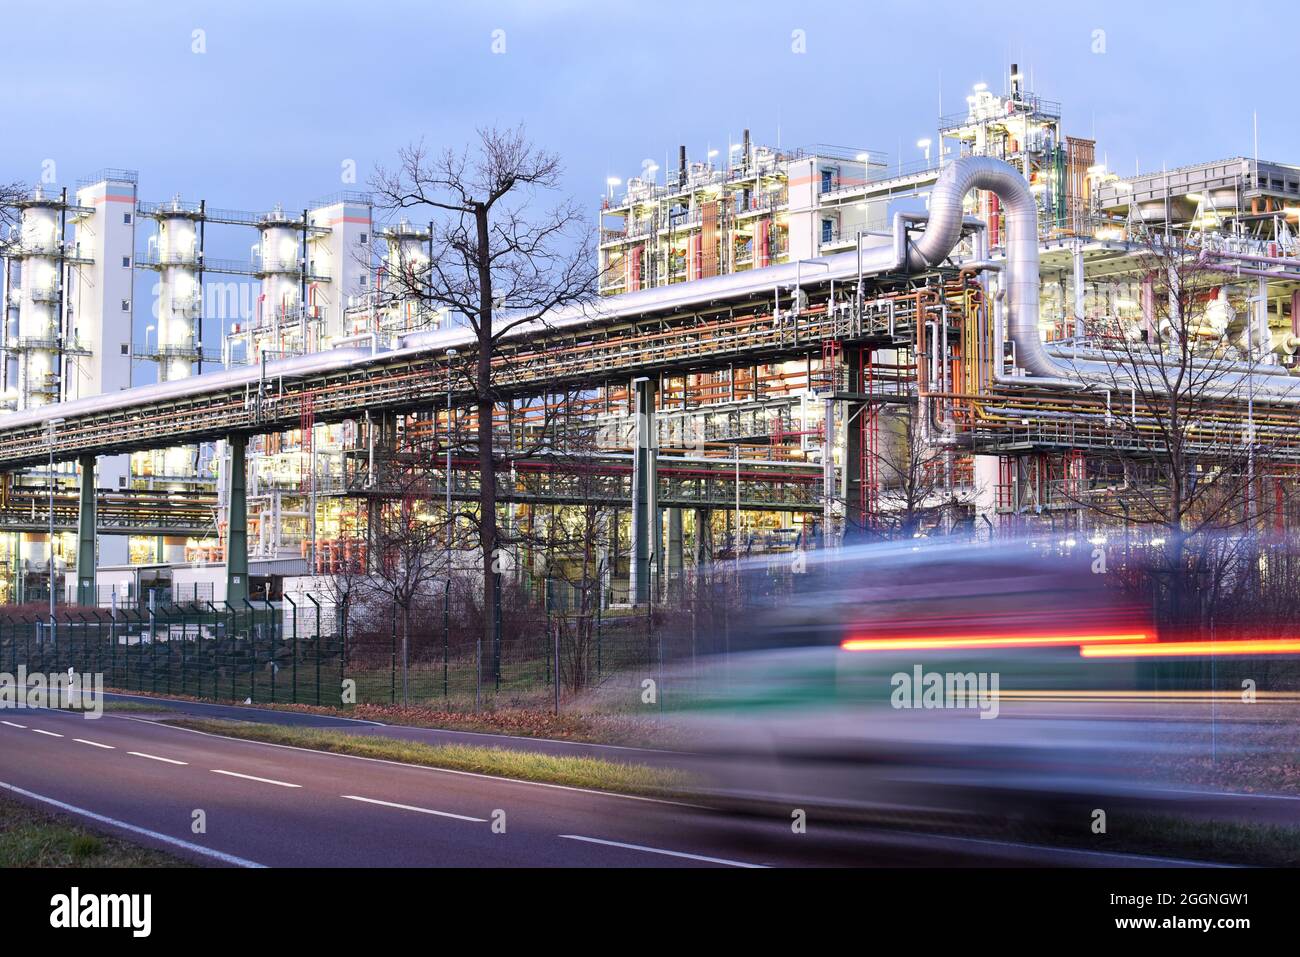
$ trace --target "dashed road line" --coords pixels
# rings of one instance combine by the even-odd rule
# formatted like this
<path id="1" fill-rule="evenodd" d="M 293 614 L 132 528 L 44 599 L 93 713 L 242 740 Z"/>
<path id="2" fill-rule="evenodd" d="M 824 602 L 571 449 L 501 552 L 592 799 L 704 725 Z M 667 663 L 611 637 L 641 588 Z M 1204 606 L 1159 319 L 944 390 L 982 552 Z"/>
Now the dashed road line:
<path id="1" fill-rule="evenodd" d="M 27 726 L 19 724 L 5 720 L 0 720 L 0 724 L 19 729 L 27 729 Z"/>
<path id="2" fill-rule="evenodd" d="M 103 749 L 115 749 L 115 746 L 104 744 L 86 739 L 74 738 L 75 742 L 84 744 Z"/>
<path id="3" fill-rule="evenodd" d="M 188 762 L 178 760 L 142 752 L 132 751 L 128 751 L 128 755 L 136 756 L 156 761 L 175 765 L 186 766 Z"/>
<path id="4" fill-rule="evenodd" d="M 278 786 L 288 788 L 300 788 L 301 785 L 270 779 L 249 775 L 231 771 L 218 769 L 210 769 L 212 773 L 254 781 Z"/>
<path id="5" fill-rule="evenodd" d="M 372 804 L 465 821 L 479 823 L 487 823 L 486 819 L 431 809 L 391 802 L 354 795 L 341 795 L 341 798 Z"/>
<path id="6" fill-rule="evenodd" d="M 32 730 L 36 733 L 48 736 L 59 737 L 64 737 L 64 735 L 57 733 L 41 729 L 33 728 Z"/>
<path id="7" fill-rule="evenodd" d="M 652 847 L 570 834 L 561 834 L 561 838 L 667 856 L 748 869 L 764 869 L 766 865 L 743 862 Z"/>

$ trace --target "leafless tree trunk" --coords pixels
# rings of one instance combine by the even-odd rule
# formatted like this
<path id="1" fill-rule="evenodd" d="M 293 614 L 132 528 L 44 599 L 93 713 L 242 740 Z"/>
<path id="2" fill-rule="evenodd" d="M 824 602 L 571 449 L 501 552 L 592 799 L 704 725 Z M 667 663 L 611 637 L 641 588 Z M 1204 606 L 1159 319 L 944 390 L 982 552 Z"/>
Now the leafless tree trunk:
<path id="1" fill-rule="evenodd" d="M 954 494 L 951 478 L 952 452 L 933 441 L 927 433 L 921 416 L 925 414 L 923 406 L 913 406 L 903 414 L 891 417 L 882 407 L 878 414 L 877 427 L 886 430 L 896 423 L 898 431 L 882 435 L 878 450 L 871 454 L 877 488 L 875 505 L 866 531 L 888 538 L 909 538 L 951 522 L 960 505 Z M 860 414 L 867 415 L 870 410 L 864 408 Z"/>
<path id="2" fill-rule="evenodd" d="M 423 275 L 405 274 L 403 292 L 452 318 L 468 322 L 477 340 L 476 354 L 458 373 L 466 378 L 478 411 L 477 452 L 480 482 L 477 521 L 482 552 L 484 655 L 489 654 L 495 634 L 493 610 L 497 599 L 498 542 L 496 478 L 500 465 L 493 446 L 493 420 L 499 397 L 492 368 L 502 336 L 523 324 L 540 322 L 550 311 L 591 301 L 598 290 L 589 228 L 583 226 L 582 211 L 569 199 L 543 211 L 533 207 L 538 196 L 557 192 L 562 170 L 557 156 L 531 145 L 521 128 L 507 130 L 481 129 L 475 148 L 431 155 L 420 142 L 400 149 L 396 170 L 378 169 L 372 181 L 381 209 L 423 210 L 434 216 L 431 263 Z"/>
<path id="3" fill-rule="evenodd" d="M 1165 612 L 1171 620 L 1188 626 L 1202 624 L 1206 607 L 1202 596 L 1213 592 L 1227 565 L 1207 541 L 1217 533 L 1257 531 L 1270 506 L 1256 496 L 1259 475 L 1270 459 L 1270 433 L 1279 420 L 1252 391 L 1251 376 L 1263 369 L 1271 345 L 1261 341 L 1251 302 L 1230 294 L 1231 277 L 1209 267 L 1198 249 L 1178 233 L 1148 234 L 1141 264 L 1149 289 L 1141 321 L 1111 316 L 1090 320 L 1092 332 L 1073 361 L 1105 370 L 1094 377 L 1093 392 L 1105 391 L 1108 400 L 1104 421 L 1079 420 L 1080 427 L 1105 429 L 1111 450 L 1088 457 L 1101 478 L 1076 489 L 1067 481 L 1065 495 L 1105 523 L 1137 524 L 1152 529 L 1159 561 L 1154 569 Z"/>

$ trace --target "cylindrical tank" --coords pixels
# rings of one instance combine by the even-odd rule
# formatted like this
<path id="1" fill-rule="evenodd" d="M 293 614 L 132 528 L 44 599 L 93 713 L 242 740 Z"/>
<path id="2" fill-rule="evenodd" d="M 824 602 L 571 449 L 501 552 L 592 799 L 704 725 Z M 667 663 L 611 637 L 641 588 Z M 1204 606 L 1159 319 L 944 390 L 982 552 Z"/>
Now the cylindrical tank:
<path id="1" fill-rule="evenodd" d="M 20 227 L 22 246 L 21 289 L 18 316 L 19 388 L 21 406 L 28 407 L 43 405 L 56 399 L 57 377 L 58 298 L 60 218 L 58 200 L 45 201 L 38 195 L 22 209 Z"/>
<path id="2" fill-rule="evenodd" d="M 382 290 L 389 297 L 397 298 L 396 308 L 399 314 L 401 329 L 412 329 L 421 298 L 415 292 L 427 273 L 429 261 L 427 242 L 428 234 L 403 220 L 396 226 L 386 231 L 387 250 L 384 259 L 384 274 Z"/>
<path id="3" fill-rule="evenodd" d="M 297 324 L 301 296 L 300 251 L 300 232 L 278 208 L 260 222 L 259 272 L 262 276 L 262 291 L 252 347 L 249 351 L 249 361 L 256 361 L 262 350 L 278 355 L 286 350 L 282 341 L 289 323 Z"/>
<path id="4" fill-rule="evenodd" d="M 185 215 L 163 217 L 159 223 L 159 256 L 161 261 L 157 338 L 160 357 L 160 374 L 163 381 L 185 378 L 192 374 L 192 357 L 195 344 L 195 323 L 201 313 L 201 298 L 197 276 L 197 226 L 194 219 Z"/>

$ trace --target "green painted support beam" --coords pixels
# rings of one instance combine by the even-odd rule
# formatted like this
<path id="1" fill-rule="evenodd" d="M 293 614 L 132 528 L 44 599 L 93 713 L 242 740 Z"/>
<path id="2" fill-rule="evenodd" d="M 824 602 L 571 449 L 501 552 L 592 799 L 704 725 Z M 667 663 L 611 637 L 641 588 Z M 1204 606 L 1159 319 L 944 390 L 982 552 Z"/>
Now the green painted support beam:
<path id="1" fill-rule="evenodd" d="M 97 554 L 97 533 L 96 456 L 91 454 L 79 456 L 80 474 L 80 489 L 77 555 L 77 605 L 84 607 L 95 607 L 97 603 L 96 572 Z"/>
<path id="2" fill-rule="evenodd" d="M 238 609 L 249 596 L 246 482 L 246 436 L 230 436 L 227 441 L 230 447 L 228 489 L 228 522 L 226 552 L 227 574 L 227 602 Z"/>

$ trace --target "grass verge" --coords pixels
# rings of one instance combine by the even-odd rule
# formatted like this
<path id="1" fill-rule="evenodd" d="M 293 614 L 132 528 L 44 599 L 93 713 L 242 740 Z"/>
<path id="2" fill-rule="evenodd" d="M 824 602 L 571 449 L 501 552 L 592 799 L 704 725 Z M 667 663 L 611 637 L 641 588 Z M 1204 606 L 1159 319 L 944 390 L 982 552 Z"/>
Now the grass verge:
<path id="1" fill-rule="evenodd" d="M 0 868 L 67 867 L 178 867 L 189 866 L 186 862 L 159 851 L 135 845 L 119 838 L 95 833 L 54 814 L 0 794 Z"/>
<path id="2" fill-rule="evenodd" d="M 242 700 L 199 698 L 191 695 L 119 689 L 107 689 L 144 697 L 156 697 L 202 704 L 225 705 L 343 717 L 416 727 L 553 739 L 585 743 L 660 748 L 688 747 L 689 743 L 658 718 L 588 712 L 574 709 L 556 715 L 547 707 L 528 707 L 492 703 L 481 711 L 472 711 L 472 695 L 463 703 L 454 701 L 450 707 L 427 704 L 398 705 L 368 702 L 345 706 L 313 705 L 302 703 L 256 701 L 246 706 Z M 143 705 L 143 710 L 162 711 L 167 709 Z"/>
<path id="3" fill-rule="evenodd" d="M 679 771 L 584 757 L 556 756 L 541 753 L 459 745 L 431 745 L 394 739 L 351 734 L 331 729 L 315 729 L 230 721 L 184 718 L 166 722 L 173 725 L 220 735 L 362 757 L 396 761 L 416 765 L 640 796 L 679 798 L 693 785 L 690 777 Z"/>

